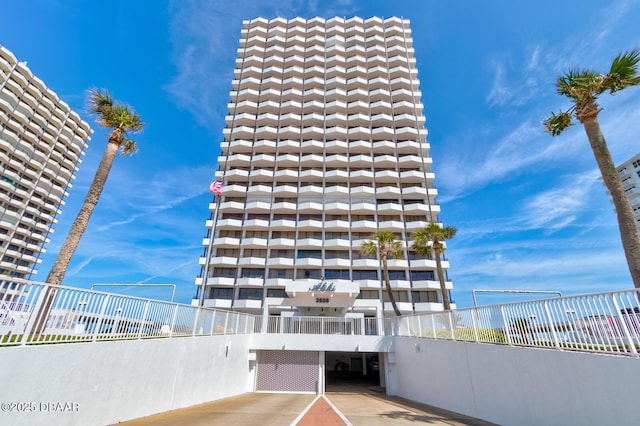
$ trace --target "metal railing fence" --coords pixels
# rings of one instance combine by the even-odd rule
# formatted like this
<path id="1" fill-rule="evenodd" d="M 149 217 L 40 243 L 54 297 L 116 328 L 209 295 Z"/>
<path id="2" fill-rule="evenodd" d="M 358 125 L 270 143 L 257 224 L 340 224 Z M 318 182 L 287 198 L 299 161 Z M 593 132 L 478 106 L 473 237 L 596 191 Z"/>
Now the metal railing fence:
<path id="1" fill-rule="evenodd" d="M 93 341 L 227 334 L 253 333 L 256 321 L 254 315 L 191 306 L 182 304 L 61 286 L 55 286 L 7 277 L 0 277 L 0 345 L 26 345 L 47 343 Z"/>
<path id="2" fill-rule="evenodd" d="M 623 291 L 592 294 L 487 306 L 434 313 L 413 315 L 387 319 L 385 323 L 385 333 L 392 335 L 500 344 L 615 354 L 637 357 L 640 349 L 640 306 L 638 289 Z"/>
<path id="3" fill-rule="evenodd" d="M 382 335 L 382 331 L 380 326 L 381 320 L 373 317 L 323 317 L 301 316 L 267 316 L 265 324 L 257 320 L 255 332 L 259 333 L 262 332 L 266 333 L 285 334 L 311 334 L 334 335 L 369 335 L 371 336 Z"/>

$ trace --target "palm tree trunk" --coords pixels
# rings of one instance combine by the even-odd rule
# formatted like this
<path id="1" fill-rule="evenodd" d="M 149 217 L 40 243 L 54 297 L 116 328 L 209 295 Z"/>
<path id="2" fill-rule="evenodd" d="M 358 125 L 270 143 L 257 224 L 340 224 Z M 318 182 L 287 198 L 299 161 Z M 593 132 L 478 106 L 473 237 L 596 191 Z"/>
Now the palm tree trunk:
<path id="1" fill-rule="evenodd" d="M 387 262 L 387 256 L 382 256 L 383 271 L 384 279 L 387 293 L 390 299 L 391 304 L 396 316 L 402 316 L 401 312 L 397 306 L 395 299 L 392 292 L 389 276 Z M 383 311 L 384 309 L 384 301 L 383 303 Z"/>
<path id="2" fill-rule="evenodd" d="M 633 283 L 635 288 L 640 288 L 640 238 L 631 206 L 623 185 L 610 153 L 596 117 L 584 119 L 583 124 L 604 182 L 611 195 L 616 211 L 623 248 L 631 275 Z"/>
<path id="3" fill-rule="evenodd" d="M 434 252 L 436 264 L 437 271 L 439 279 L 443 300 L 444 310 L 449 312 L 450 308 L 450 303 L 443 273 L 441 263 L 441 258 L 440 260 L 441 255 L 440 250 L 434 248 Z"/>
<path id="4" fill-rule="evenodd" d="M 73 255 L 88 224 L 90 218 L 103 190 L 105 184 L 114 160 L 118 150 L 119 145 L 110 137 L 102 158 L 83 204 L 55 261 L 47 277 L 46 282 L 50 284 L 57 285 L 61 284 L 66 273 L 66 270 Z"/>
<path id="5" fill-rule="evenodd" d="M 46 283 L 58 286 L 62 283 L 64 277 L 69 263 L 88 224 L 91 215 L 99 199 L 119 147 L 119 143 L 114 139 L 114 132 L 112 132 L 93 180 L 83 204 L 52 267 L 46 279 Z M 38 315 L 38 319 L 32 331 L 32 336 L 40 336 L 44 330 L 55 298 L 56 291 L 49 291 L 41 309 L 33 314 Z"/>

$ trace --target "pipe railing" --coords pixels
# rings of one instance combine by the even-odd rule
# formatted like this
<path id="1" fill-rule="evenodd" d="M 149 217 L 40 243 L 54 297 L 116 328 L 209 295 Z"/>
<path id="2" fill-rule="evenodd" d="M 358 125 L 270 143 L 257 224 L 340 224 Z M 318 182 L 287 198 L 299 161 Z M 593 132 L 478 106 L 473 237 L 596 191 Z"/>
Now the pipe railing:
<path id="1" fill-rule="evenodd" d="M 499 344 L 614 354 L 637 357 L 640 346 L 640 306 L 638 290 L 621 291 L 601 293 L 487 306 L 436 313 L 420 314 L 388 319 L 385 323 L 385 333 L 402 336 Z"/>
<path id="2" fill-rule="evenodd" d="M 96 341 L 224 334 L 239 334 L 252 333 L 254 329 L 255 315 L 197 307 L 181 304 L 61 286 L 55 286 L 6 277 L 1 277 L 0 282 L 0 345 L 24 345 L 65 342 L 92 342 Z"/>
<path id="3" fill-rule="evenodd" d="M 0 346 L 76 342 L 230 334 L 271 333 L 286 334 L 396 336 L 451 340 L 612 354 L 638 357 L 640 349 L 640 306 L 638 289 L 513 303 L 389 318 L 354 317 L 260 316 L 237 312 L 197 307 L 188 305 L 34 282 L 0 276 Z"/>

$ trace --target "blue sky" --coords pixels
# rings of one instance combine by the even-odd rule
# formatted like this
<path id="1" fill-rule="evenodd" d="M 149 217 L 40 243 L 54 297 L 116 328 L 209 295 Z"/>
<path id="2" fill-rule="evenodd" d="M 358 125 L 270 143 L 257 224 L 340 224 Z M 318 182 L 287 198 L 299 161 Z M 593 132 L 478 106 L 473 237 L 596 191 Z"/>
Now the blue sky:
<path id="1" fill-rule="evenodd" d="M 67 272 L 64 285 L 87 287 L 96 283 L 172 283 L 178 285 L 176 300 L 188 303 L 193 295 L 211 195 L 206 190 L 214 175 L 242 21 L 255 17 L 399 16 L 410 19 L 442 215 L 439 220 L 460 230 L 447 251 L 454 288 L 453 297 L 460 307 L 470 306 L 472 289 L 509 289 L 554 290 L 569 294 L 632 288 L 613 211 L 582 127 L 576 126 L 556 139 L 544 133 L 541 124 L 548 114 L 568 104 L 554 93 L 554 78 L 571 67 L 587 67 L 606 72 L 613 57 L 620 51 L 640 46 L 640 0 L 619 1 L 422 1 L 280 0 L 276 1 L 120 0 L 24 0 L 3 4 L 0 41 L 93 126 L 95 132 L 35 279 L 44 280 L 85 195 L 106 143 L 106 131 L 97 126 L 86 112 L 86 90 L 92 86 L 108 88 L 116 98 L 133 106 L 142 116 L 147 129 L 136 137 L 141 149 L 135 156 L 117 158 L 101 199 Z M 600 121 L 616 164 L 640 152 L 640 87 L 602 98 Z M 144 295 L 168 299 L 168 289 L 145 288 Z M 514 300 L 505 296 L 478 296 L 481 304 Z"/>

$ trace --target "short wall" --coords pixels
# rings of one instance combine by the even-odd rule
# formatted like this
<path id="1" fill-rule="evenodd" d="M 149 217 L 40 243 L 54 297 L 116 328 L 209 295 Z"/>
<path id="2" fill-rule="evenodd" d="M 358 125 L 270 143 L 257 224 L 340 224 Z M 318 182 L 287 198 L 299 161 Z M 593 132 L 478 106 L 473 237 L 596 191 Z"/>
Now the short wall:
<path id="1" fill-rule="evenodd" d="M 640 360 L 622 357 L 494 345 L 408 338 L 397 338 L 395 344 L 395 362 L 388 365 L 388 393 L 502 425 L 524 425 L 637 424 L 640 368 Z"/>
<path id="2" fill-rule="evenodd" d="M 229 336 L 212 336 L 134 341 L 122 341 L 0 348 L 0 402 L 4 403 L 0 415 L 0 424 L 23 425 L 47 424 L 84 425 L 106 425 L 253 391 L 253 371 L 249 362 L 249 347 L 250 335 Z"/>

